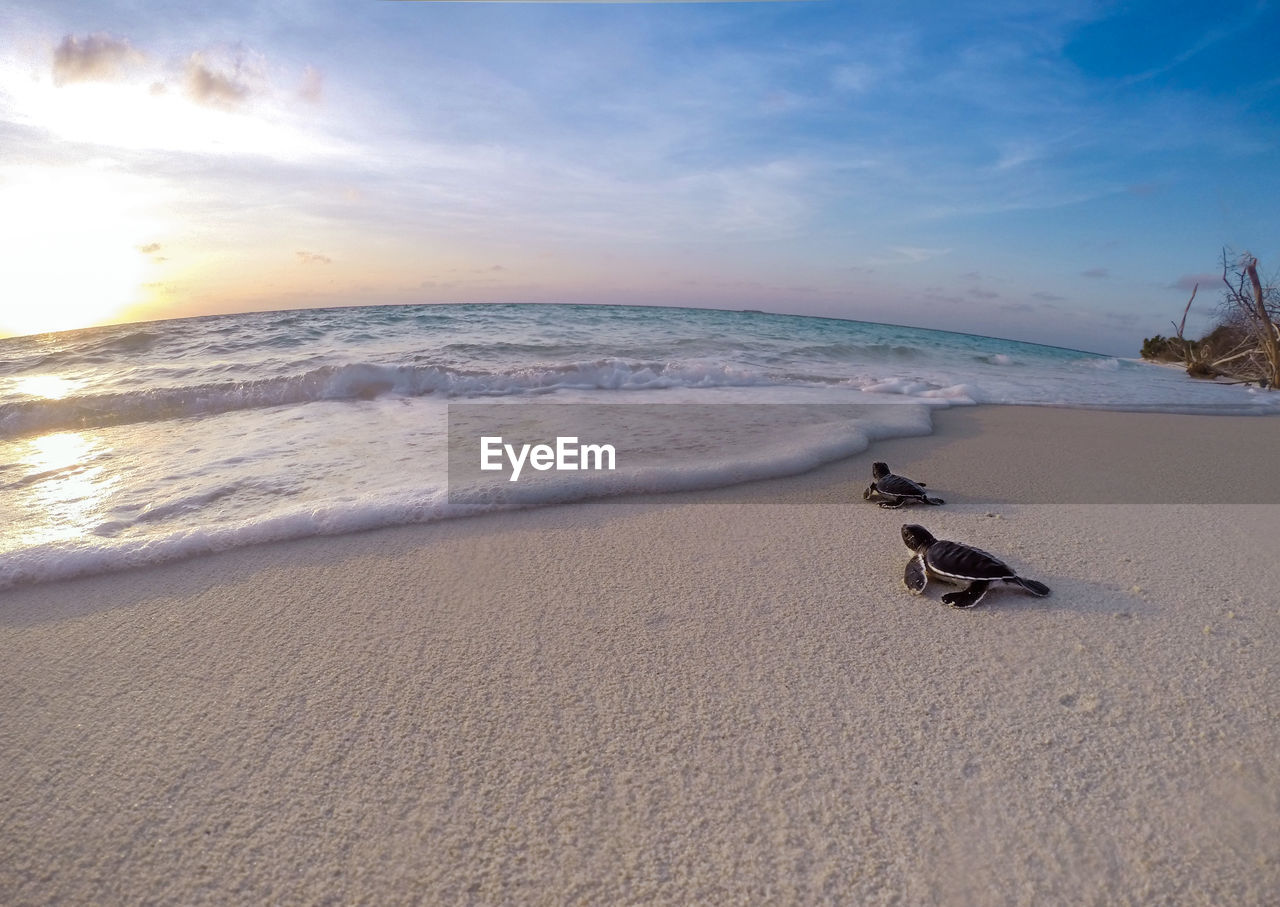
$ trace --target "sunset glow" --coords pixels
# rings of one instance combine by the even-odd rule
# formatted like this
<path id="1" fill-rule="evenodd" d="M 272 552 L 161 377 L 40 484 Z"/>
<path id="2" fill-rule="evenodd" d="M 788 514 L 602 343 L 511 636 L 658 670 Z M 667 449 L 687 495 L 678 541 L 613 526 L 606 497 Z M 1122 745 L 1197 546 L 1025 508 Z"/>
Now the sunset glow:
<path id="1" fill-rule="evenodd" d="M 29 167 L 7 171 L 0 187 L 0 208 L 6 215 L 0 223 L 0 245 L 7 259 L 4 271 L 6 304 L 0 317 L 0 327 L 9 333 L 22 334 L 78 328 L 114 320 L 128 306 L 142 301 L 148 261 L 143 250 L 154 235 L 154 218 L 149 217 L 135 180 L 107 171 L 67 168 Z"/>
<path id="2" fill-rule="evenodd" d="M 0 542 L 5 541 L 5 534 L 16 534 L 22 544 L 43 544 L 74 539 L 83 535 L 101 515 L 102 509 L 119 479 L 107 473 L 97 461 L 110 453 L 110 448 L 92 434 L 77 432 L 61 432 L 34 438 L 24 444 L 24 456 L 19 466 L 25 470 L 28 482 L 26 494 L 28 507 L 22 509 L 22 515 L 42 515 L 43 519 L 28 526 L 21 520 L 0 533 Z"/>
<path id="3" fill-rule="evenodd" d="M 376 4 L 360 9 L 308 5 L 305 16 L 234 4 L 191 15 L 148 3 L 13 12 L 0 39 L 0 335 L 53 330 L 113 321 L 290 307 L 402 303 L 493 302 L 623 303 L 757 309 L 937 327 L 1131 354 L 1184 304 L 1192 286 L 1213 282 L 1222 247 L 1252 251 L 1267 268 L 1280 264 L 1270 212 L 1280 205 L 1279 99 L 1266 56 L 1229 53 L 1239 35 L 1275 32 L 1280 12 L 1266 4 L 1121 5 L 1073 3 L 960 7 L 836 3 Z M 1190 312 L 1189 331 L 1206 326 L 1217 300 L 1203 291 Z"/>

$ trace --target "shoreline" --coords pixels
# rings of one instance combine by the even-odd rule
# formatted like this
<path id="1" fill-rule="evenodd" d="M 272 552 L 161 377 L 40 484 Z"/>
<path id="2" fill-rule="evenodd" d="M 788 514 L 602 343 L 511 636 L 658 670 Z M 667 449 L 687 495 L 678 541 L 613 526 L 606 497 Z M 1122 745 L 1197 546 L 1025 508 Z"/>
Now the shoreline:
<path id="1" fill-rule="evenodd" d="M 0 724 L 0 899 L 14 903 L 172 901 L 702 902 L 787 901 L 1263 903 L 1280 885 L 1279 685 L 1280 611 L 1269 599 L 1280 570 L 1264 553 L 1280 517 L 1265 461 L 1280 441 L 1280 420 L 989 405 L 933 411 L 933 435 L 876 442 L 864 453 L 803 475 L 716 490 L 590 501 L 265 545 L 134 570 L 0 590 L 0 685 L 10 706 Z M 969 613 L 945 608 L 935 587 L 914 598 L 902 589 L 903 521 L 988 549 L 1054 590 L 1046 600 L 998 591 Z M 927 483 L 948 505 L 883 510 L 861 500 L 873 459 Z"/>
<path id="2" fill-rule="evenodd" d="M 900 473 L 931 480 L 935 489 L 947 482 L 953 502 L 983 500 L 995 503 L 1280 503 L 1280 492 L 1271 481 L 1265 461 L 1237 458 L 1232 439 L 1242 432 L 1263 436 L 1262 444 L 1274 444 L 1280 433 L 1257 429 L 1248 422 L 1279 413 L 1169 413 L 1059 405 L 983 404 L 926 408 L 932 429 L 929 435 L 909 434 L 870 442 L 868 449 L 797 474 L 747 480 L 736 484 L 681 490 L 608 493 L 471 514 L 448 513 L 420 522 L 374 524 L 307 534 L 274 536 L 231 543 L 204 541 L 205 549 L 184 550 L 186 532 L 155 539 L 132 539 L 125 548 L 58 553 L 51 569 L 26 550 L 14 551 L 8 571 L 0 571 L 0 595 L 33 587 L 164 567 L 269 546 L 354 538 L 368 532 L 399 531 L 541 509 L 606 502 L 628 505 L 668 505 L 693 499 L 789 502 L 840 501 L 847 490 L 822 490 L 820 486 L 849 481 L 867 484 L 872 460 L 885 459 Z M 1020 463 L 1020 482 L 1008 487 L 1009 474 L 951 469 L 943 457 L 924 458 L 923 452 L 940 446 L 928 442 L 940 434 L 970 441 L 988 434 L 981 460 Z M 1204 455 L 1231 467 L 1223 481 L 1189 466 L 1176 447 L 1187 440 L 1187 432 L 1170 429 L 1199 424 L 1194 442 Z M 1061 413 L 1090 413 L 1099 445 L 1091 462 L 1072 452 L 1080 449 L 1070 436 L 1074 419 Z M 1170 446 L 1149 448 L 1155 459 L 1135 463 L 1127 455 L 1132 446 L 1145 444 L 1154 436 L 1163 436 Z M 1036 448 L 1050 450 L 1054 469 L 1045 469 L 1046 461 Z M 226 534 L 223 528 L 213 528 L 212 535 Z"/>

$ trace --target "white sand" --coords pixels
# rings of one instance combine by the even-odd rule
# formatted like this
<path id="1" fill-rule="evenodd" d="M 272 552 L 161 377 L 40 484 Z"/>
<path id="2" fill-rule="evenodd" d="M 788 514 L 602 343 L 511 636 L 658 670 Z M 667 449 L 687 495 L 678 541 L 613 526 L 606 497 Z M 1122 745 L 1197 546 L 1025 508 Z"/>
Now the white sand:
<path id="1" fill-rule="evenodd" d="M 1280 889 L 1280 510 L 1273 478 L 1280 420 L 1126 415 L 1038 409 L 988 408 L 940 413 L 935 437 L 894 441 L 805 478 L 709 494 L 592 504 L 290 544 L 0 594 L 0 903 L 753 903 L 1268 904 Z M 969 613 L 903 591 L 902 521 L 987 548 L 1054 589 L 1046 600 L 1000 591 Z M 927 481 L 948 506 L 887 512 L 860 500 L 873 458 Z M 1140 494 L 1113 469 L 1096 477 L 1115 504 L 1086 504 L 1078 472 L 1099 459 L 1145 475 Z M 1225 504 L 1201 504 L 1225 455 L 1250 464 Z M 1236 492 L 1272 469 L 1272 487 Z"/>

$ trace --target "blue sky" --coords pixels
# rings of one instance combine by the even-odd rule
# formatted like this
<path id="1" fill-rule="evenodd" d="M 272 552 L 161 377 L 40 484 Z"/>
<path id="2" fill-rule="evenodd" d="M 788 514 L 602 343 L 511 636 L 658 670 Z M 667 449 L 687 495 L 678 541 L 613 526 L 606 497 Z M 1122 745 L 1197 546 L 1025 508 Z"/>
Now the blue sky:
<path id="1" fill-rule="evenodd" d="M 613 302 L 766 309 L 938 327 L 1134 355 L 1143 336 L 1168 331 L 1198 279 L 1199 330 L 1217 301 L 1220 249 L 1252 250 L 1268 274 L 1280 265 L 1280 61 L 1269 48 L 1280 21 L 1272 4 L 759 2 L 755 3 L 383 3 L 55 4 L 0 10 L 0 241 L 10 260 L 0 271 L 0 332 L 19 333 L 105 321 L 330 304 L 475 301 Z"/>

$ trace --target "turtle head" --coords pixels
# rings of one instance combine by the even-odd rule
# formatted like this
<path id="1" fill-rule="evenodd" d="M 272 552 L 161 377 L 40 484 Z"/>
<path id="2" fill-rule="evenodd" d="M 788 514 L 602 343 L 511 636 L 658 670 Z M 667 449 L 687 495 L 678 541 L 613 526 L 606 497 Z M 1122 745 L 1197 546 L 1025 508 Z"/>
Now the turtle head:
<path id="1" fill-rule="evenodd" d="M 929 546 L 937 539 L 923 527 L 917 524 L 903 524 L 901 531 L 902 539 L 908 548 L 918 553 Z"/>
<path id="2" fill-rule="evenodd" d="M 874 479 L 881 479 L 890 474 L 890 470 L 886 463 L 882 462 L 875 462 L 872 466 L 872 474 Z"/>

